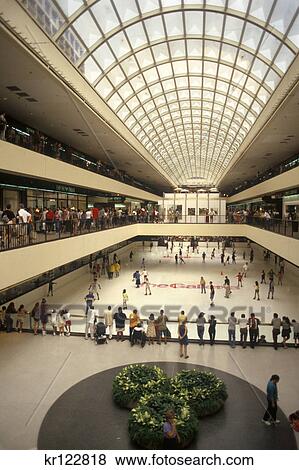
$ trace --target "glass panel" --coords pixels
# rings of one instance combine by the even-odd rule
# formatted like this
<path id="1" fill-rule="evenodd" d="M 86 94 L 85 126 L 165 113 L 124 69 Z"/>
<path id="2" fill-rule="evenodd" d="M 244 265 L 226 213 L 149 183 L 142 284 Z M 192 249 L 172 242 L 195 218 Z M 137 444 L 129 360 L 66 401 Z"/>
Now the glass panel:
<path id="1" fill-rule="evenodd" d="M 56 0 L 58 4 L 63 11 L 66 16 L 69 17 L 83 5 L 83 0 Z"/>
<path id="2" fill-rule="evenodd" d="M 152 18 L 145 21 L 145 25 L 149 38 L 150 41 L 154 41 L 165 37 L 165 33 L 162 20 L 161 17 L 154 17 L 156 18 Z"/>
<path id="3" fill-rule="evenodd" d="M 172 13 L 164 15 L 164 17 L 166 25 L 167 35 L 170 36 L 183 35 L 184 32 L 183 29 L 182 13 Z"/>
<path id="4" fill-rule="evenodd" d="M 116 60 L 110 49 L 106 43 L 104 43 L 104 44 L 95 50 L 93 54 L 98 63 L 103 69 L 104 70 L 106 69 Z"/>
<path id="5" fill-rule="evenodd" d="M 136 2 L 133 0 L 113 0 L 114 3 L 117 11 L 120 17 L 122 22 L 125 22 L 137 16 L 139 16 L 139 14 L 138 10 L 136 6 Z"/>
<path id="6" fill-rule="evenodd" d="M 194 11 L 190 12 L 186 11 L 185 13 L 186 29 L 187 34 L 193 34 L 202 35 L 203 29 L 203 12 L 199 11 Z"/>
<path id="7" fill-rule="evenodd" d="M 129 52 L 130 51 L 130 47 L 123 32 L 120 32 L 112 37 L 109 41 L 111 48 L 115 55 L 118 59 Z"/>
<path id="8" fill-rule="evenodd" d="M 102 35 L 88 11 L 80 16 L 73 24 L 75 29 L 80 36 L 87 47 L 91 46 L 102 37 Z"/>
<path id="9" fill-rule="evenodd" d="M 270 24 L 275 28 L 284 34 L 286 32 L 293 18 L 295 13 L 298 8 L 298 0 L 277 0 L 274 10 L 271 17 Z"/>
<path id="10" fill-rule="evenodd" d="M 119 25 L 119 21 L 117 17 L 111 4 L 110 0 L 101 0 L 93 5 L 91 8 L 94 14 L 96 19 L 98 22 L 104 33 L 106 33 L 114 28 Z"/>
<path id="11" fill-rule="evenodd" d="M 130 41 L 131 45 L 133 49 L 141 46 L 145 44 L 147 44 L 147 39 L 141 22 L 136 24 L 131 26 L 126 29 L 126 32 Z"/>
<path id="12" fill-rule="evenodd" d="M 88 81 L 92 83 L 96 81 L 96 79 L 100 76 L 101 72 L 100 68 L 99 68 L 91 56 L 82 64 L 84 65 L 80 68 L 85 76 L 88 80 Z"/>

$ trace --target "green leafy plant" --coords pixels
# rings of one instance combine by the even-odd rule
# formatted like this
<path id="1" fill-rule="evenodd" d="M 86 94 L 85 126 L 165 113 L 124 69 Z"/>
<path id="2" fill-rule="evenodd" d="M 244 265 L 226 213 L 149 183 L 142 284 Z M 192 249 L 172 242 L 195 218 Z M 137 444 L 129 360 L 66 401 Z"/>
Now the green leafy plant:
<path id="1" fill-rule="evenodd" d="M 119 406 L 131 409 L 129 420 L 129 432 L 131 440 L 141 447 L 147 449 L 158 449 L 163 448 L 163 427 L 166 411 L 172 411 L 175 415 L 176 424 L 180 439 L 179 448 L 184 448 L 190 443 L 196 434 L 199 426 L 199 418 L 215 413 L 220 410 L 228 396 L 224 382 L 210 372 L 203 372 L 196 370 L 183 370 L 170 379 L 166 375 L 163 370 L 155 366 L 150 366 L 143 364 L 137 364 L 124 367 L 121 372 L 116 375 L 113 382 L 113 398 Z"/>
<path id="2" fill-rule="evenodd" d="M 223 405 L 228 396 L 227 393 L 225 383 L 211 372 L 203 372 L 195 369 L 193 370 L 184 370 L 176 374 L 177 375 L 170 380 L 171 391 L 176 394 L 187 393 L 189 403 L 198 417 L 204 417 L 218 412 Z"/>
<path id="3" fill-rule="evenodd" d="M 165 389 L 169 382 L 169 380 L 163 370 L 156 366 L 150 366 L 143 364 L 136 364 L 124 367 L 121 372 L 117 374 L 113 381 L 113 396 L 114 400 L 119 406 L 128 408 L 130 409 L 134 407 L 142 396 L 156 391 Z"/>
<path id="4" fill-rule="evenodd" d="M 192 441 L 198 430 L 199 422 L 189 404 L 187 394 L 180 393 L 180 395 L 160 392 L 151 394 L 147 394 L 140 398 L 137 406 L 131 410 L 129 420 L 129 432 L 131 440 L 138 444 L 140 447 L 148 449 L 158 449 L 163 448 L 163 425 L 165 421 L 165 413 L 169 410 L 173 410 L 175 413 L 177 430 L 180 437 L 180 442 L 179 447 L 184 448 Z"/>

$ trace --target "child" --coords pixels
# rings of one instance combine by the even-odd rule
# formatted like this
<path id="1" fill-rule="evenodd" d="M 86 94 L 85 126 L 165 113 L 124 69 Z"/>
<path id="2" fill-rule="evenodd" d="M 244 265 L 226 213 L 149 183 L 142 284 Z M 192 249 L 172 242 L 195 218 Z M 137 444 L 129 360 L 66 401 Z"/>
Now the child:
<path id="1" fill-rule="evenodd" d="M 123 310 L 127 309 L 127 305 L 128 299 L 129 301 L 128 295 L 126 291 L 126 289 L 123 289 L 122 295 L 123 301 Z"/>
<path id="2" fill-rule="evenodd" d="M 53 336 L 55 336 L 57 332 L 57 319 L 58 315 L 56 311 L 56 309 L 52 309 L 51 313 L 50 311 L 51 321 L 51 325 L 53 329 Z"/>
<path id="3" fill-rule="evenodd" d="M 66 332 L 66 336 L 68 336 L 68 338 L 71 334 L 71 319 L 70 321 L 71 315 L 69 311 L 65 309 L 64 312 L 65 328 Z"/>
<path id="4" fill-rule="evenodd" d="M 146 335 L 148 339 L 148 344 L 154 344 L 154 339 L 156 336 L 156 332 L 154 315 L 152 314 L 150 314 L 148 321 L 147 331 Z"/>
<path id="5" fill-rule="evenodd" d="M 24 305 L 22 303 L 19 308 L 17 312 L 17 316 L 16 329 L 17 332 L 22 333 L 22 330 L 23 326 L 26 316 L 28 313 L 25 309 Z"/>
<path id="6" fill-rule="evenodd" d="M 64 336 L 65 321 L 64 318 L 64 310 L 60 310 L 57 316 L 57 322 L 59 330 L 59 332 L 60 336 Z"/>

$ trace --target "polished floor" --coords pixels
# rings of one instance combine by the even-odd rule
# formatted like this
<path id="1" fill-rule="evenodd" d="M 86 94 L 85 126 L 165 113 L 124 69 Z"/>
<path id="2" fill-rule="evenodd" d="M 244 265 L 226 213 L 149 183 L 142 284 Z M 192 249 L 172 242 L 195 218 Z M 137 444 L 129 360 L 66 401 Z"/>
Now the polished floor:
<path id="1" fill-rule="evenodd" d="M 123 367 L 116 367 L 84 379 L 65 392 L 52 406 L 43 420 L 38 438 L 38 449 L 45 449 L 115 449 L 134 449 L 138 448 L 130 439 L 128 433 L 129 410 L 119 408 L 111 398 L 111 388 L 114 377 Z M 198 431 L 192 442 L 188 445 L 188 449 L 225 450 L 249 450 L 292 450 L 297 448 L 295 436 L 289 425 L 288 420 L 281 410 L 278 411 L 280 424 L 269 428 L 261 424 L 261 418 L 266 400 L 265 394 L 245 380 L 239 378 L 234 375 L 212 368 L 208 368 L 191 363 L 167 362 L 149 363 L 154 364 L 163 369 L 168 377 L 172 377 L 178 372 L 184 369 L 194 369 L 212 372 L 225 382 L 228 394 L 228 398 L 220 411 L 213 415 L 200 419 Z M 246 429 L 244 433 L 244 422 Z"/>
<path id="2" fill-rule="evenodd" d="M 30 334 L 0 333 L 0 364 L 1 376 L 0 399 L 0 446 L 4 449 L 27 449 L 36 448 L 41 423 L 55 401 L 72 386 L 93 375 L 124 364 L 139 362 L 186 362 L 179 358 L 177 343 L 149 346 L 142 349 L 130 347 L 128 341 L 118 343 L 113 340 L 102 346 L 97 346 L 90 340 L 86 341 L 81 337 L 34 336 Z M 218 253 L 216 260 L 210 261 L 209 248 L 206 263 L 202 263 L 201 254 L 193 258 L 185 258 L 186 264 L 176 266 L 172 257 L 168 259 L 164 248 L 155 248 L 151 254 L 148 247 L 143 248 L 134 248 L 134 261 L 129 264 L 127 252 L 122 256 L 122 269 L 120 277 L 111 281 L 102 279 L 101 300 L 96 302 L 97 309 L 102 312 L 105 304 L 119 305 L 123 287 L 128 290 L 130 304 L 138 307 L 144 317 L 163 306 L 173 318 L 177 318 L 177 310 L 182 307 L 188 312 L 196 307 L 210 314 L 208 296 L 200 293 L 196 286 L 201 275 L 219 285 L 223 285 L 223 274 L 228 274 L 234 287 L 237 281 L 234 277 L 244 263 L 241 255 L 243 248 L 238 248 L 237 265 L 221 266 Z M 194 343 L 189 346 L 190 363 L 214 368 L 240 378 L 263 391 L 270 376 L 275 372 L 281 376 L 279 387 L 279 405 L 286 416 L 299 408 L 298 350 L 292 348 L 275 350 L 271 347 L 249 349 L 231 348 L 227 345 L 203 346 Z M 216 304 L 223 309 L 217 314 L 226 318 L 231 309 L 238 306 L 249 313 L 251 306 L 269 321 L 274 311 L 298 318 L 298 279 L 291 268 L 287 269 L 283 287 L 276 286 L 274 301 L 266 300 L 267 286 L 262 286 L 260 303 L 252 300 L 253 283 L 265 265 L 256 250 L 255 261 L 250 266 L 245 285 L 241 290 L 233 289 L 231 299 L 225 299 L 222 288 L 216 290 Z M 84 320 L 82 313 L 84 298 L 90 282 L 90 275 L 87 268 L 85 273 L 69 285 L 58 280 L 52 301 L 57 305 L 73 305 L 72 314 L 73 323 L 83 330 Z M 152 285 L 152 296 L 145 296 L 143 289 L 136 289 L 132 281 L 132 272 L 141 266 L 141 258 L 145 256 L 146 266 Z M 227 336 L 226 325 L 219 326 L 216 334 Z M 190 324 L 190 336 L 196 337 L 196 330 Z M 29 310 L 32 305 L 27 305 L 25 296 L 22 300 Z M 270 269 L 271 264 L 267 263 L 265 269 Z M 236 400 L 242 401 L 242 397 L 236 396 Z M 177 287 L 169 287 L 175 283 Z"/>

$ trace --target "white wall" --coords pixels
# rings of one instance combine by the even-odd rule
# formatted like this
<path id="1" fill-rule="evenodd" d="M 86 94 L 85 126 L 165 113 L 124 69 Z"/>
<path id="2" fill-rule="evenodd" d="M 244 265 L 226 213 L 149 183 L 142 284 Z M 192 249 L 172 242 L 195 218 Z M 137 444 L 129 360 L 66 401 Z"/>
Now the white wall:
<path id="1" fill-rule="evenodd" d="M 101 191 L 129 196 L 133 198 L 152 201 L 156 201 L 161 197 L 134 187 L 80 168 L 75 166 L 18 146 L 4 141 L 0 141 L 0 169 L 7 172 L 51 181 L 64 183 L 80 187 L 84 187 Z"/>

